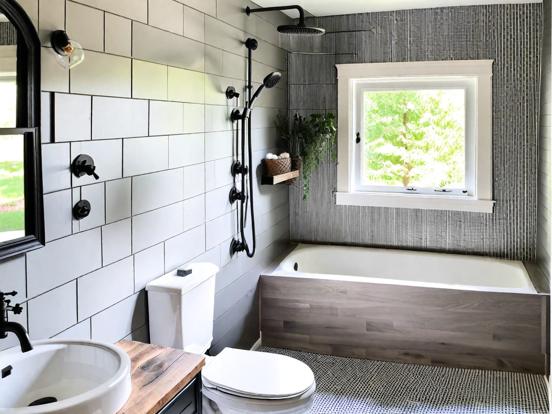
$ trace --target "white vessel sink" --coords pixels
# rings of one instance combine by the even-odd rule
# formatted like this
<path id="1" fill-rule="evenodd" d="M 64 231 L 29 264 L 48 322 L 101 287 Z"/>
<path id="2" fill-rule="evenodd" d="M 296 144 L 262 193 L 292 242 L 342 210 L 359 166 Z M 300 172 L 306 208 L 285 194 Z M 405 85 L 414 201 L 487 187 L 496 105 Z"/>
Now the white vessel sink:
<path id="1" fill-rule="evenodd" d="M 114 414 L 122 407 L 129 397 L 131 390 L 130 367 L 130 358 L 125 352 L 111 345 L 86 341 L 50 340 L 33 343 L 33 350 L 25 353 L 16 347 L 0 352 L 0 370 L 5 375 L 10 370 L 5 367 L 12 367 L 10 374 L 0 379 L 0 413 L 21 414 L 49 413 L 80 414 Z M 28 406 L 33 402 L 55 401 L 35 406 Z"/>

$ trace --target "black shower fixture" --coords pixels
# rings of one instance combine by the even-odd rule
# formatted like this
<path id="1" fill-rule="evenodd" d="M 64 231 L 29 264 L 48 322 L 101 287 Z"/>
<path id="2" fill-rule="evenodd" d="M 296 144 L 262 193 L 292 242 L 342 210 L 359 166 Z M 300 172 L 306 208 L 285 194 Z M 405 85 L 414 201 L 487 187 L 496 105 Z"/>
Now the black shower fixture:
<path id="1" fill-rule="evenodd" d="M 231 112 L 230 117 L 232 121 L 237 121 L 241 119 L 247 119 L 249 116 L 253 107 L 254 102 L 260 95 L 263 90 L 273 88 L 281 79 L 283 75 L 279 72 L 272 72 L 264 78 L 263 82 L 251 97 L 251 92 L 248 93 L 250 97 L 241 113 L 238 109 L 235 109 Z M 247 87 L 250 92 L 252 88 L 252 85 L 250 83 Z M 227 91 L 228 94 L 228 88 Z"/>
<path id="2" fill-rule="evenodd" d="M 260 86 L 259 87 L 253 95 L 249 103 L 249 108 L 251 109 L 255 100 L 256 100 L 261 93 L 264 88 L 265 88 L 269 89 L 274 87 L 281 80 L 282 76 L 283 75 L 279 72 L 272 72 L 264 78 L 262 85 Z"/>
<path id="3" fill-rule="evenodd" d="M 245 43 L 246 48 L 253 51 L 257 49 L 258 47 L 258 42 L 256 39 L 252 38 L 248 38 Z"/>
<path id="4" fill-rule="evenodd" d="M 225 96 L 226 94 L 226 98 L 230 100 L 235 98 L 239 98 L 240 94 L 236 91 L 235 87 L 231 86 L 230 86 L 226 89 Z"/>
<path id="5" fill-rule="evenodd" d="M 233 109 L 230 117 L 232 122 L 238 123 L 235 138 L 235 147 L 240 150 L 236 152 L 236 158 L 233 163 L 231 169 L 235 184 L 229 194 L 229 200 L 231 204 L 239 202 L 239 238 L 231 241 L 230 251 L 232 255 L 239 252 L 245 252 L 248 257 L 253 257 L 256 249 L 256 241 L 253 190 L 255 170 L 252 166 L 252 128 L 251 115 L 254 102 L 259 97 L 263 90 L 273 88 L 281 79 L 283 75 L 279 72 L 273 72 L 266 76 L 257 90 L 253 94 L 252 71 L 252 52 L 258 48 L 257 40 L 249 37 L 244 44 L 248 50 L 246 87 L 245 89 L 246 99 L 242 112 L 237 108 Z M 246 222 L 248 214 L 248 205 L 250 208 L 249 213 L 251 220 L 252 248 L 248 245 L 245 233 Z M 230 87 L 226 91 L 227 98 L 231 99 L 229 95 L 235 96 Z M 236 179 L 237 175 L 241 176 L 241 184 L 238 190 Z"/>
<path id="6" fill-rule="evenodd" d="M 71 165 L 71 172 L 77 177 L 81 177 L 85 175 L 92 176 L 97 180 L 100 178 L 96 171 L 96 166 L 93 158 L 86 154 L 79 154 L 73 161 Z"/>
<path id="7" fill-rule="evenodd" d="M 277 27 L 278 32 L 285 34 L 307 36 L 319 36 L 325 34 L 325 29 L 306 26 L 305 21 L 304 11 L 302 7 L 298 5 L 291 5 L 289 6 L 272 7 L 251 9 L 250 7 L 246 7 L 245 11 L 248 16 L 252 13 L 275 11 L 293 10 L 294 9 L 299 12 L 299 22 L 295 25 L 281 25 Z"/>
<path id="8" fill-rule="evenodd" d="M 87 217 L 88 217 L 92 210 L 90 202 L 87 200 L 80 200 L 74 205 L 72 210 L 74 219 L 77 220 L 81 220 Z"/>

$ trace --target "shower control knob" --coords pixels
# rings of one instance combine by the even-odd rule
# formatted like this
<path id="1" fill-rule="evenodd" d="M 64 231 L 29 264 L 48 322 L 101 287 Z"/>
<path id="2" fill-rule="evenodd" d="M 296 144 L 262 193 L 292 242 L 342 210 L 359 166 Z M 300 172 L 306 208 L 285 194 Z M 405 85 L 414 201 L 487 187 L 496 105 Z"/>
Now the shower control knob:
<path id="1" fill-rule="evenodd" d="M 91 205 L 89 201 L 85 200 L 80 200 L 82 201 L 77 202 L 73 208 L 73 215 L 76 220 L 81 220 L 85 218 L 90 214 L 91 210 Z"/>
<path id="2" fill-rule="evenodd" d="M 73 161 L 71 165 L 71 170 L 73 174 L 77 177 L 81 177 L 85 175 L 92 176 L 97 180 L 100 178 L 96 172 L 96 166 L 94 160 L 91 156 L 84 154 L 79 154 Z"/>
<path id="3" fill-rule="evenodd" d="M 231 256 L 232 256 L 237 253 L 245 251 L 247 249 L 247 245 L 245 242 L 239 241 L 233 238 L 230 247 L 230 252 Z"/>
<path id="4" fill-rule="evenodd" d="M 236 187 L 232 187 L 229 194 L 229 200 L 231 204 L 239 200 L 239 201 L 244 202 L 246 197 L 244 193 L 239 191 L 238 190 Z"/>
<path id="5" fill-rule="evenodd" d="M 234 122 L 241 120 L 243 117 L 244 119 L 244 114 L 243 114 L 237 109 L 233 109 L 230 115 L 230 119 L 233 123 Z"/>
<path id="6" fill-rule="evenodd" d="M 252 50 L 256 50 L 258 47 L 258 42 L 256 39 L 252 38 L 248 38 L 245 43 L 246 48 Z"/>
<path id="7" fill-rule="evenodd" d="M 231 86 L 229 86 L 226 90 L 225 94 L 228 100 L 229 99 L 239 98 L 240 94 L 236 91 L 235 87 Z"/>
<path id="8" fill-rule="evenodd" d="M 242 163 L 238 161 L 235 161 L 232 165 L 231 169 L 231 173 L 234 177 L 239 174 L 247 174 L 248 172 L 248 167 L 244 165 L 240 164 Z"/>

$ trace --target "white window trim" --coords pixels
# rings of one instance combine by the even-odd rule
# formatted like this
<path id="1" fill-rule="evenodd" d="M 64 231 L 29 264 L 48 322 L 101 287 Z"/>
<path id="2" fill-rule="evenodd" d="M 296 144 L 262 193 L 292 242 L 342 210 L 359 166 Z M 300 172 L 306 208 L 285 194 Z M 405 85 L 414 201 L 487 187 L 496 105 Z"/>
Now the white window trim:
<path id="1" fill-rule="evenodd" d="M 348 64 L 336 64 L 338 76 L 338 160 L 336 205 L 347 205 L 463 211 L 492 213 L 494 205 L 492 196 L 492 60 L 476 60 L 472 61 L 448 61 Z M 354 111 L 356 85 L 373 81 L 394 79 L 399 80 L 407 78 L 416 81 L 423 81 L 430 77 L 441 77 L 462 79 L 471 78 L 475 84 L 475 126 L 467 125 L 466 136 L 475 140 L 473 153 L 466 156 L 472 157 L 475 180 L 471 185 L 473 193 L 466 196 L 443 194 L 436 195 L 411 193 L 358 191 L 355 187 L 356 180 L 355 161 L 355 136 L 357 128 Z M 468 128 L 472 129 L 468 135 Z"/>

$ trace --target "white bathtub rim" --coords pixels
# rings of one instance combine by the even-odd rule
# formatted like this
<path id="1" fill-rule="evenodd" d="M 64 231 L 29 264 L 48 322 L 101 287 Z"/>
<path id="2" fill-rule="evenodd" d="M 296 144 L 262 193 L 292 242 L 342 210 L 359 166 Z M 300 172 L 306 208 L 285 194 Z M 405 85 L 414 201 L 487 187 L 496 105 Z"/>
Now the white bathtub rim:
<path id="1" fill-rule="evenodd" d="M 341 275 L 329 274 L 306 273 L 298 271 L 291 273 L 278 268 L 267 276 L 283 277 L 313 279 L 319 279 L 337 281 L 357 282 L 366 283 L 394 285 L 416 287 L 422 287 L 440 289 L 472 291 L 502 293 L 529 294 L 538 294 L 537 289 L 523 288 L 515 288 L 493 287 L 455 284 L 427 282 L 416 282 L 404 280 L 362 276 Z"/>
<path id="2" fill-rule="evenodd" d="M 484 292 L 527 294 L 539 294 L 522 262 L 518 261 L 474 255 L 466 255 L 406 250 L 377 248 L 357 246 L 329 245 L 311 244 L 300 243 L 283 258 L 275 270 L 268 275 L 299 278 L 322 279 L 328 280 L 383 284 L 457 290 Z M 333 248 L 368 249 L 372 251 L 393 252 L 405 254 L 439 255 L 454 256 L 458 258 L 467 258 L 488 261 L 494 261 L 498 263 L 504 263 L 517 268 L 522 272 L 526 287 L 506 287 L 483 285 L 479 285 L 447 283 L 416 281 L 404 279 L 371 276 L 355 275 L 344 275 L 332 273 L 317 273 L 311 272 L 291 271 L 283 267 L 283 263 L 290 260 L 296 253 L 308 249 L 317 250 L 323 248 Z"/>

